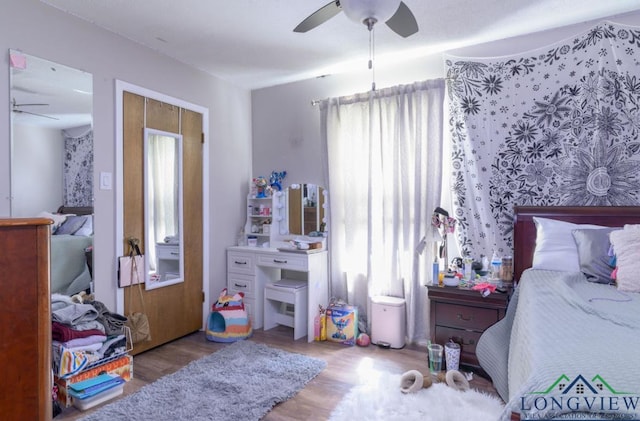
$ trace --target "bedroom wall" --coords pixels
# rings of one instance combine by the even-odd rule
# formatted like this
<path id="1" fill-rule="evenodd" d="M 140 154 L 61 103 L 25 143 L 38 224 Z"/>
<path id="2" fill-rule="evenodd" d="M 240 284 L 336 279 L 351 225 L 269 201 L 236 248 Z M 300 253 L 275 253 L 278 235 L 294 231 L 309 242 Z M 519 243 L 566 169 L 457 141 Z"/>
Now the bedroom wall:
<path id="1" fill-rule="evenodd" d="M 371 76 L 364 61 L 362 70 L 348 74 L 331 75 L 252 91 L 253 154 L 253 175 L 269 175 L 272 170 L 288 170 L 286 185 L 294 182 L 311 182 L 327 185 L 320 158 L 321 145 L 319 107 L 310 105 L 312 101 L 332 97 L 348 95 L 369 90 L 371 86 Z M 572 36 L 591 27 L 597 20 L 532 34 L 454 50 L 448 52 L 461 57 L 494 57 L 522 52 L 541 47 Z M 376 69 L 376 87 L 381 88 L 431 79 L 445 77 L 442 53 L 438 53 L 389 66 L 378 65 Z M 630 25 L 640 25 L 640 11 L 611 17 L 607 20 Z M 443 208 L 452 209 L 449 183 L 445 176 L 443 191 Z M 455 242 L 449 241 L 449 256 L 459 256 L 460 252 Z M 445 157 L 449 148 L 445 144 Z"/>
<path id="2" fill-rule="evenodd" d="M 288 180 L 315 182 L 323 178 L 321 163 L 318 158 L 320 151 L 320 134 L 319 107 L 311 105 L 311 101 L 367 91 L 371 86 L 371 76 L 366 67 L 367 63 L 363 61 L 362 70 L 348 74 L 329 75 L 322 77 L 252 91 L 253 157 L 253 175 L 268 175 L 273 170 L 286 169 L 289 173 Z M 502 56 L 537 48 L 571 36 L 590 27 L 595 21 L 561 28 L 450 51 L 450 53 L 463 57 Z M 380 88 L 446 76 L 441 53 L 387 66 L 378 65 L 376 69 L 376 87 Z M 608 18 L 613 21 L 633 25 L 640 25 L 640 11 Z M 363 45 L 364 53 L 367 47 Z"/>
<path id="3" fill-rule="evenodd" d="M 209 296 L 217 296 L 225 282 L 225 247 L 236 243 L 237 229 L 241 224 L 248 179 L 251 175 L 251 121 L 250 92 L 159 54 L 149 49 L 34 0 L 4 0 L 0 17 L 0 50 L 4 51 L 0 70 L 0 113 L 5 124 L 0 124 L 0 217 L 9 215 L 8 197 L 9 193 L 9 92 L 8 49 L 12 48 L 69 66 L 84 70 L 93 74 L 94 99 L 93 103 L 95 160 L 94 175 L 103 172 L 115 173 L 115 80 L 118 79 L 209 108 L 210 114 L 208 139 L 209 143 L 210 253 L 207 259 L 210 265 Z M 116 196 L 114 190 L 100 190 L 95 188 L 95 253 L 96 291 L 98 298 L 110 307 L 115 308 L 116 296 Z"/>
<path id="4" fill-rule="evenodd" d="M 54 212 L 63 202 L 63 190 L 62 186 L 63 176 L 64 138 L 60 130 L 13 124 L 13 161 L 25 164 L 16 167 L 13 173 L 13 208 L 15 217 L 34 217 L 43 211 Z"/>

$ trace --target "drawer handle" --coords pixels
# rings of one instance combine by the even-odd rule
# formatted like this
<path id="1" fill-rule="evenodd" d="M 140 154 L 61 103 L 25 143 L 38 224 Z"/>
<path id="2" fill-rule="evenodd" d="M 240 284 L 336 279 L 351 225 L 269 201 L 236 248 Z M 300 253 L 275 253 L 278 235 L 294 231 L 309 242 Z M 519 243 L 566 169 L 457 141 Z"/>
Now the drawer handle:
<path id="1" fill-rule="evenodd" d="M 245 261 L 234 261 L 235 264 L 240 265 L 245 265 L 248 263 Z"/>
<path id="2" fill-rule="evenodd" d="M 475 340 L 473 339 L 471 339 L 467 342 L 464 341 L 464 338 L 460 338 L 454 337 L 455 338 L 451 338 L 454 342 L 458 343 L 461 345 L 473 345 L 475 344 Z"/>
<path id="3" fill-rule="evenodd" d="M 285 264 L 287 264 L 287 260 L 285 260 L 273 259 L 274 263 Z"/>
<path id="4" fill-rule="evenodd" d="M 473 315 L 469 316 L 469 318 L 464 318 L 462 314 L 458 313 L 457 316 L 458 319 L 464 321 L 468 322 L 473 320 Z"/>
<path id="5" fill-rule="evenodd" d="M 171 255 L 178 256 L 179 254 L 179 252 L 171 252 Z"/>
<path id="6" fill-rule="evenodd" d="M 242 284 L 234 283 L 234 286 L 240 288 L 247 288 L 247 286 L 245 283 L 244 285 Z"/>

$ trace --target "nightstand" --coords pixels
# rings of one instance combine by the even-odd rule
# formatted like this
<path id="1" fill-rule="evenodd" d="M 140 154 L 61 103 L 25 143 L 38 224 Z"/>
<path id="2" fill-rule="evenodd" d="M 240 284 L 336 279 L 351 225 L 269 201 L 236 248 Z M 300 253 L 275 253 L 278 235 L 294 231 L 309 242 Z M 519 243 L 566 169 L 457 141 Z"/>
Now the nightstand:
<path id="1" fill-rule="evenodd" d="M 451 338 L 461 346 L 460 364 L 478 368 L 479 364 L 475 351 L 478 340 L 483 332 L 489 327 L 504 317 L 512 290 L 511 288 L 505 293 L 493 293 L 483 298 L 479 291 L 451 287 L 427 286 L 431 309 L 430 316 L 431 342 L 443 345 Z"/>

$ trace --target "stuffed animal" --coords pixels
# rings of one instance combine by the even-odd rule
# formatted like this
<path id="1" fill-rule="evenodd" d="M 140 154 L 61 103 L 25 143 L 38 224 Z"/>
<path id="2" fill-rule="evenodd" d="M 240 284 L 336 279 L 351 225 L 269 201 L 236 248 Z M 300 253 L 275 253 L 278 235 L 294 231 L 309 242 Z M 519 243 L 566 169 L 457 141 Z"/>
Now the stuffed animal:
<path id="1" fill-rule="evenodd" d="M 401 391 L 404 393 L 414 393 L 423 388 L 428 388 L 433 384 L 434 380 L 430 374 L 425 377 L 419 370 L 411 370 L 404 373 L 401 378 Z M 456 390 L 465 391 L 469 389 L 469 383 L 463 374 L 456 370 L 450 370 L 445 373 L 441 372 L 436 376 L 435 381 L 438 382 L 445 382 L 450 387 Z"/>

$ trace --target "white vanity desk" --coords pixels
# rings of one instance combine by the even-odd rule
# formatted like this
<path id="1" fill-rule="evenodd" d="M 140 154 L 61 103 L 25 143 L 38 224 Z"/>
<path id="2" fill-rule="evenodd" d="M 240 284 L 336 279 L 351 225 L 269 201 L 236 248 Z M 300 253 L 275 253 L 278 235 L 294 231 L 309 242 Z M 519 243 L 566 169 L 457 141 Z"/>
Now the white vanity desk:
<path id="1" fill-rule="evenodd" d="M 307 338 L 309 342 L 314 341 L 314 319 L 317 314 L 319 304 L 326 308 L 329 299 L 328 276 L 328 254 L 326 250 L 309 254 L 282 251 L 272 248 L 241 246 L 227 247 L 227 276 L 228 294 L 234 294 L 240 292 L 245 293 L 244 302 L 253 323 L 253 328 L 263 328 L 264 296 L 264 290 L 265 284 L 282 279 L 284 271 L 287 278 L 307 280 L 308 284 Z"/>

